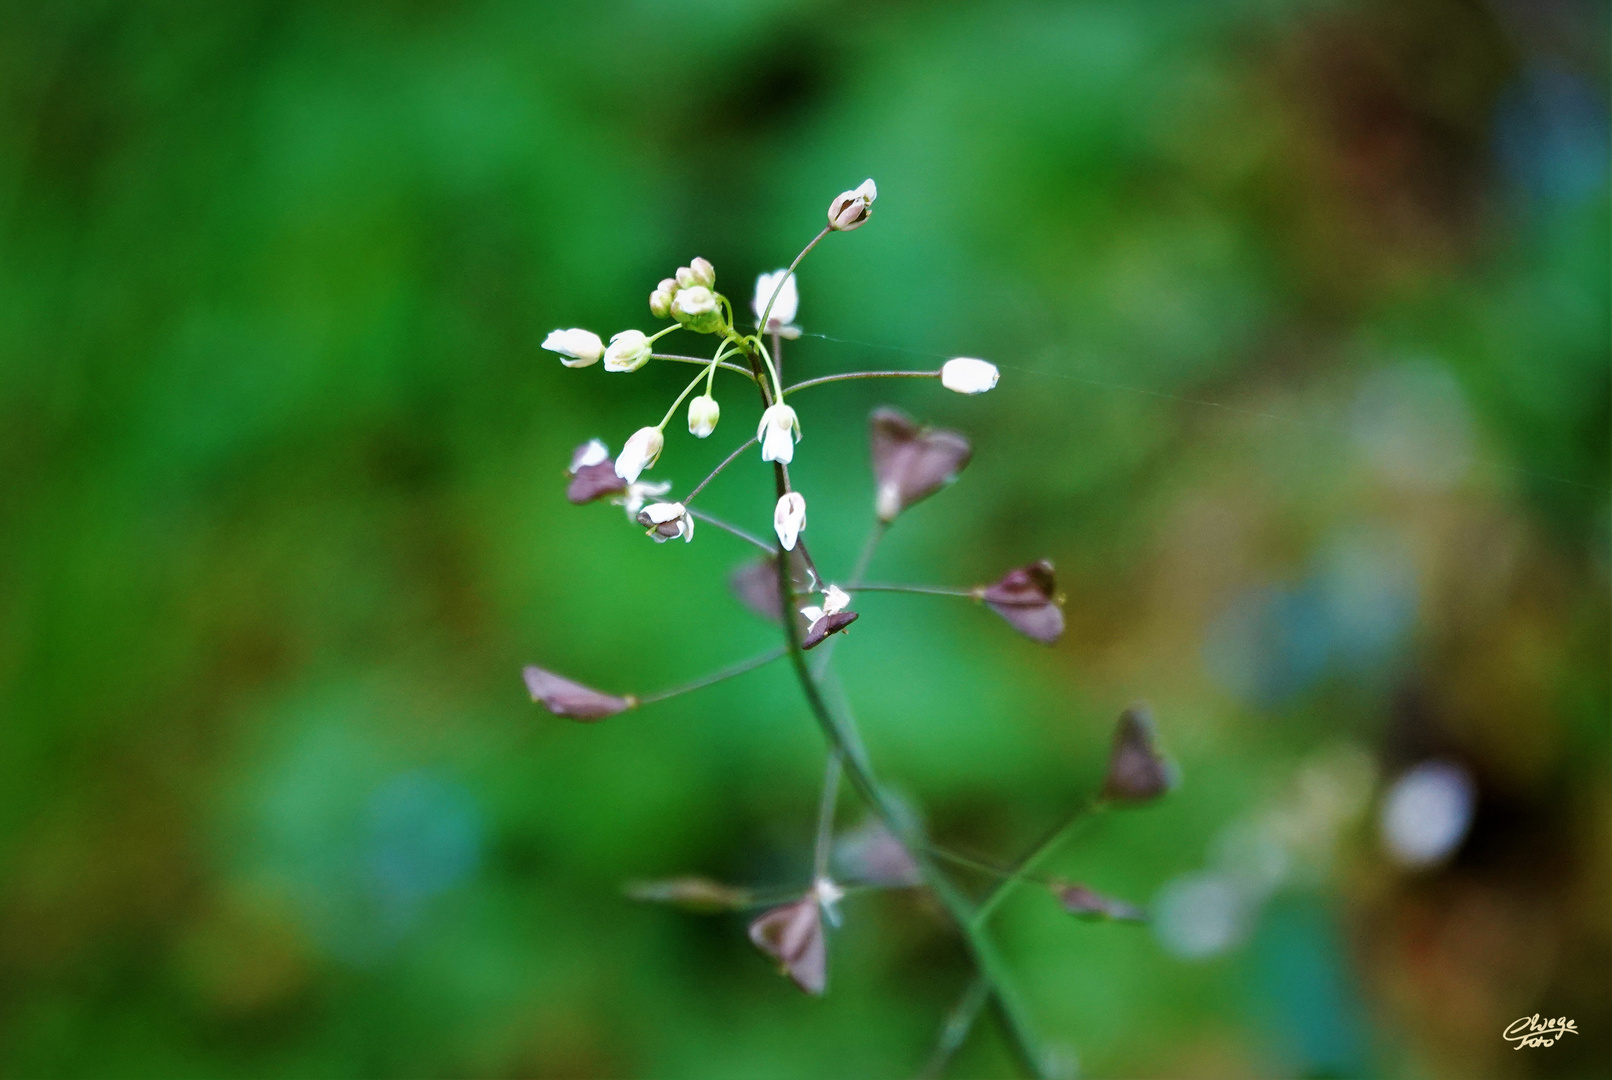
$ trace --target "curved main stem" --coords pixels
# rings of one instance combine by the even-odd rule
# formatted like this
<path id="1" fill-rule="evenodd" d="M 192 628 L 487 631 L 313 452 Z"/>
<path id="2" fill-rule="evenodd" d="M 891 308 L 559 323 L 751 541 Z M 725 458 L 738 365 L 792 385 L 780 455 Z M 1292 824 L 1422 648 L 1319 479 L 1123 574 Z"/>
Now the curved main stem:
<path id="1" fill-rule="evenodd" d="M 1017 1063 L 1027 1076 L 1040 1077 L 1045 1075 L 1035 1040 L 1007 980 L 1003 962 L 989 938 L 974 920 L 971 903 L 943 872 L 929 852 L 928 844 L 884 793 L 850 723 L 828 706 L 818 679 L 808 667 L 797 619 L 786 617 L 782 620 L 788 655 L 809 708 L 832 751 L 840 757 L 846 781 L 890 833 L 903 843 L 919 870 L 924 883 L 934 893 L 961 936 L 979 974 L 989 988 L 991 1005 Z M 796 601 L 788 558 L 776 559 L 780 610 L 791 612 Z M 786 468 L 774 462 L 776 495 L 781 499 L 790 489 Z M 747 353 L 759 386 L 764 382 L 756 352 Z"/>

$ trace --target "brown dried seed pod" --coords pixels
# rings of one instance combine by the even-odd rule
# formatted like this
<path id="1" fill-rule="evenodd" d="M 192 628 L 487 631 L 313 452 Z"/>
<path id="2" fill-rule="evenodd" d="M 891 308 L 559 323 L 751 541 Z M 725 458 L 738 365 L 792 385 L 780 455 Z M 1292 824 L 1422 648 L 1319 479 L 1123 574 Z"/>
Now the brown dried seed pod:
<path id="1" fill-rule="evenodd" d="M 582 685 L 535 666 L 528 666 L 523 669 L 523 677 L 533 701 L 543 705 L 554 715 L 582 721 L 597 721 L 624 711 L 634 704 L 633 698 L 607 694 Z"/>
<path id="2" fill-rule="evenodd" d="M 890 522 L 905 509 L 951 483 L 970 460 L 972 451 L 970 442 L 958 432 L 920 427 L 896 409 L 878 408 L 870 416 L 870 433 L 876 493 L 876 511 L 881 521 Z"/>
<path id="3" fill-rule="evenodd" d="M 1062 635 L 1065 625 L 1052 562 L 1045 559 L 1010 571 L 997 581 L 981 590 L 980 596 L 990 607 L 1024 635 L 1045 644 L 1052 644 Z"/>
<path id="4" fill-rule="evenodd" d="M 1153 719 L 1146 704 L 1138 703 L 1125 710 L 1118 721 L 1102 794 L 1104 798 L 1123 803 L 1137 803 L 1149 801 L 1168 791 L 1174 784 L 1174 771 L 1155 747 Z"/>
<path id="5" fill-rule="evenodd" d="M 1147 920 L 1146 913 L 1137 906 L 1105 896 L 1081 884 L 1058 884 L 1053 885 L 1053 891 L 1068 912 L 1078 917 L 1094 919 L 1103 918 L 1119 921 L 1143 922 Z"/>
<path id="6" fill-rule="evenodd" d="M 811 650 L 832 634 L 842 631 L 859 617 L 856 612 L 847 610 L 824 616 L 812 623 L 802 641 L 802 650 Z"/>
<path id="7" fill-rule="evenodd" d="M 871 819 L 854 830 L 843 835 L 834 847 L 835 862 L 843 876 L 858 883 L 889 887 L 913 887 L 922 883 L 921 871 L 902 842 L 876 819 Z"/>
<path id="8" fill-rule="evenodd" d="M 779 962 L 781 971 L 786 974 L 805 992 L 821 996 L 826 986 L 826 944 L 821 922 L 821 913 L 815 895 L 808 895 L 798 901 L 770 909 L 749 924 L 749 938 L 762 951 Z"/>

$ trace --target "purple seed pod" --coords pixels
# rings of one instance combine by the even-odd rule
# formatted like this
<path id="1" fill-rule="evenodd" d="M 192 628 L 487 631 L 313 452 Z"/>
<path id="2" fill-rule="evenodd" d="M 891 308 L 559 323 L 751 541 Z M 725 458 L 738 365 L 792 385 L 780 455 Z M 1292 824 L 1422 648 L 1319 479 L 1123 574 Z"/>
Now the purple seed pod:
<path id="1" fill-rule="evenodd" d="M 1064 620 L 1051 560 L 1042 560 L 1010 571 L 997 581 L 981 590 L 980 597 L 995 611 L 1021 633 L 1041 643 L 1050 644 L 1059 639 L 1064 629 Z"/>
<path id="2" fill-rule="evenodd" d="M 632 698 L 610 695 L 587 687 L 535 666 L 528 666 L 523 669 L 523 676 L 532 699 L 543 705 L 554 715 L 582 721 L 598 721 L 631 708 L 635 703 Z"/>
<path id="3" fill-rule="evenodd" d="M 841 837 L 835 846 L 835 861 L 842 875 L 856 883 L 886 887 L 913 887 L 922 884 L 921 871 L 904 845 L 878 819 L 870 819 L 862 825 Z"/>
<path id="4" fill-rule="evenodd" d="M 802 650 L 811 650 L 831 635 L 844 630 L 859 617 L 857 612 L 847 610 L 824 615 L 811 623 L 802 641 Z"/>
<path id="5" fill-rule="evenodd" d="M 826 986 L 826 943 L 822 927 L 820 905 L 814 892 L 797 901 L 770 909 L 750 923 L 748 932 L 751 940 L 760 950 L 779 962 L 781 971 L 786 974 L 804 991 L 813 995 L 822 995 Z"/>
<path id="6" fill-rule="evenodd" d="M 778 595 L 777 564 L 772 557 L 763 556 L 737 567 L 729 576 L 730 589 L 742 605 L 759 616 L 775 623 L 782 621 Z M 818 590 L 819 584 L 806 561 L 804 553 L 798 544 L 796 549 L 789 553 L 792 578 L 795 590 L 803 596 Z"/>
<path id="7" fill-rule="evenodd" d="M 879 408 L 869 417 L 873 467 L 876 489 L 876 511 L 881 522 L 891 522 L 906 508 L 952 482 L 971 459 L 972 449 L 968 440 L 957 432 L 920 427 L 896 409 Z"/>
<path id="8" fill-rule="evenodd" d="M 581 505 L 608 495 L 618 494 L 626 490 L 627 482 L 615 473 L 614 461 L 607 459 L 601 462 L 581 466 L 572 473 L 566 496 L 572 504 Z"/>
<path id="9" fill-rule="evenodd" d="M 1123 712 L 1117 726 L 1102 794 L 1104 798 L 1120 803 L 1138 803 L 1150 801 L 1169 790 L 1174 784 L 1174 770 L 1155 748 L 1154 726 L 1149 707 L 1138 702 Z"/>
<path id="10" fill-rule="evenodd" d="M 688 910 L 702 912 L 714 912 L 740 909 L 750 902 L 750 893 L 746 890 L 697 876 L 685 876 L 668 879 L 630 883 L 625 890 L 628 897 L 640 901 L 670 904 Z"/>
<path id="11" fill-rule="evenodd" d="M 1105 896 L 1081 884 L 1054 883 L 1053 891 L 1068 912 L 1078 917 L 1090 919 L 1107 919 L 1119 921 L 1138 922 L 1147 922 L 1147 914 L 1137 906 Z"/>

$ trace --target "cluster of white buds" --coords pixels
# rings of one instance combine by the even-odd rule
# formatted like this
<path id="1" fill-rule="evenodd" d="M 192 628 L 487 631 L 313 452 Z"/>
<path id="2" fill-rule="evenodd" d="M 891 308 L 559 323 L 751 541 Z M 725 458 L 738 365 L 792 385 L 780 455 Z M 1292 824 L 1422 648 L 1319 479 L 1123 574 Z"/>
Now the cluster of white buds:
<path id="1" fill-rule="evenodd" d="M 702 257 L 695 257 L 688 266 L 678 268 L 674 276 L 661 280 L 650 296 L 649 304 L 652 314 L 658 318 L 666 318 L 673 313 L 673 303 L 679 291 L 686 288 L 703 288 L 709 293 L 714 287 L 715 274 L 713 265 Z"/>

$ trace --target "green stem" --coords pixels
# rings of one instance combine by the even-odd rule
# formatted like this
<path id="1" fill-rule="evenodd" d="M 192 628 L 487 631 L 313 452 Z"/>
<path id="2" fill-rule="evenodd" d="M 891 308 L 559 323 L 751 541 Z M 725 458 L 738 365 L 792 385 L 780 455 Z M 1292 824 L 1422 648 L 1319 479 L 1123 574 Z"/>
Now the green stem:
<path id="1" fill-rule="evenodd" d="M 710 359 L 671 354 L 651 353 L 651 359 L 696 364 L 703 366 L 709 366 L 713 363 Z M 715 364 L 717 367 L 740 374 L 754 382 L 754 376 L 751 371 L 736 364 L 723 361 Z"/>
<path id="2" fill-rule="evenodd" d="M 728 532 L 754 545 L 770 555 L 778 554 L 777 549 L 772 545 L 741 528 L 698 509 L 690 507 L 684 506 L 691 516 Z"/>
<path id="3" fill-rule="evenodd" d="M 927 850 L 927 845 L 879 787 L 864 756 L 850 752 L 859 743 L 842 720 L 829 709 L 817 680 L 808 668 L 797 620 L 787 617 L 782 621 L 790 659 L 808 706 L 830 746 L 843 756 L 845 776 L 862 801 L 874 812 L 886 829 L 906 846 L 927 886 L 932 890 L 963 937 L 963 941 L 982 977 L 990 986 L 993 1005 L 1015 1058 L 1028 1076 L 1043 1076 L 1042 1064 L 1020 1006 L 1007 983 L 1003 963 L 993 944 L 973 922 L 969 901 L 943 873 Z M 778 585 L 782 611 L 792 612 L 795 599 L 787 558 L 778 560 Z M 775 475 L 779 498 L 788 491 L 783 469 L 777 467 Z"/>
<path id="4" fill-rule="evenodd" d="M 1097 814 L 1106 808 L 1107 802 L 1099 797 L 1081 807 L 1053 828 L 1010 868 L 1009 876 L 1005 876 L 994 890 L 985 897 L 973 915 L 972 921 L 976 928 L 983 929 L 992 913 L 1010 894 L 1021 880 L 1040 880 L 1036 874 L 1036 868 L 1083 825 L 1094 819 Z"/>
<path id="5" fill-rule="evenodd" d="M 785 396 L 809 387 L 836 382 L 865 379 L 910 377 L 915 378 L 933 378 L 941 376 L 939 370 L 933 371 L 875 371 L 859 372 L 822 376 L 802 381 L 785 388 L 783 392 Z"/>
<path id="6" fill-rule="evenodd" d="M 847 591 L 864 592 L 868 591 L 909 593 L 979 599 L 980 594 L 978 590 L 938 586 L 924 586 L 900 584 L 857 584 L 853 589 L 847 586 Z"/>
<path id="7" fill-rule="evenodd" d="M 786 648 L 779 648 L 730 666 L 691 682 L 666 690 L 636 698 L 636 704 L 641 707 L 695 691 L 736 676 L 743 674 L 779 659 L 785 654 Z"/>
<path id="8" fill-rule="evenodd" d="M 698 494 L 722 471 L 748 449 L 757 442 L 757 437 L 751 437 L 734 451 L 726 458 L 681 501 L 686 508 Z"/>
<path id="9" fill-rule="evenodd" d="M 786 273 L 779 279 L 761 315 L 759 326 L 760 331 L 765 332 L 773 305 L 783 286 L 793 275 L 795 270 L 806 255 L 832 230 L 832 226 L 827 226 L 811 241 L 810 241 L 795 258 L 788 268 Z"/>

